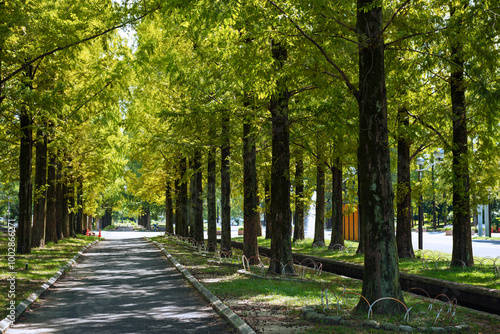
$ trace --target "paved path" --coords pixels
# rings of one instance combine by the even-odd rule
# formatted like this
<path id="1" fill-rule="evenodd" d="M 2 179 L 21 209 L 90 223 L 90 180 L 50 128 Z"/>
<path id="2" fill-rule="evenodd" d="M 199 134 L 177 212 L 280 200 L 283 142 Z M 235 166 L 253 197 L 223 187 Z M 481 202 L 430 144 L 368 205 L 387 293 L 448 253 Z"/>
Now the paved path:
<path id="1" fill-rule="evenodd" d="M 55 333 L 104 333 L 153 333 L 228 333 L 228 327 L 215 312 L 185 281 L 177 271 L 161 254 L 157 248 L 142 239 L 128 239 L 101 241 L 81 256 L 76 266 L 62 278 L 40 299 L 39 306 L 32 311 L 24 313 L 26 319 L 18 320 L 6 333 L 10 334 Z"/>

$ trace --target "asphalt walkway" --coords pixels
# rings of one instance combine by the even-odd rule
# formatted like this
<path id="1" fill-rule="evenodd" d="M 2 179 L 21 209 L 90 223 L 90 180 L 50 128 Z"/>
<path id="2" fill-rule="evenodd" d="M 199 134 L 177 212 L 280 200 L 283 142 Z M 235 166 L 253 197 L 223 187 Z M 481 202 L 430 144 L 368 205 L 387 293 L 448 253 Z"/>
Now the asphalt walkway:
<path id="1" fill-rule="evenodd" d="M 180 273 L 164 258 L 155 246 L 140 238 L 132 239 L 107 240 L 99 242 L 82 255 L 76 265 L 33 305 L 33 309 L 27 312 L 7 330 L 6 334 L 59 333 L 77 334 L 82 333 L 121 333 L 228 333 L 229 329 L 221 318 L 216 313 L 195 291 L 184 279 Z"/>

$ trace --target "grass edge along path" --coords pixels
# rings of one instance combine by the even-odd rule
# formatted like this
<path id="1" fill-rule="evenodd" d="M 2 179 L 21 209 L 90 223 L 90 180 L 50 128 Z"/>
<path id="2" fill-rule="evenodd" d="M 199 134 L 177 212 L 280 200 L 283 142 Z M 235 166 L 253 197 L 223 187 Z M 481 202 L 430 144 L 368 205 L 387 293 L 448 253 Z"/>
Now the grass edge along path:
<path id="1" fill-rule="evenodd" d="M 45 282 L 40 288 L 30 294 L 29 297 L 21 302 L 14 308 L 15 303 L 15 299 L 11 300 L 6 308 L 7 312 L 7 316 L 2 320 L 0 322 L 0 333 L 4 333 L 23 313 L 31 304 L 35 301 L 49 288 L 64 274 L 66 270 L 76 263 L 77 259 L 90 247 L 99 241 L 99 239 L 91 238 L 87 240 L 95 240 L 85 245 L 67 263 L 59 268 L 52 277 Z M 67 258 L 69 258 L 75 252 L 69 252 Z M 37 256 L 35 251 L 33 255 Z M 5 312 L 0 313 L 4 314 Z"/>
<path id="2" fill-rule="evenodd" d="M 144 239 L 154 244 L 176 268 L 194 287 L 212 307 L 215 311 L 225 319 L 232 327 L 236 329 L 238 333 L 245 334 L 255 334 L 252 328 L 235 313 L 206 288 L 182 265 L 169 253 L 165 249 L 162 245 L 145 237 Z"/>
<path id="3" fill-rule="evenodd" d="M 247 311 L 238 305 L 243 304 L 237 301 L 248 302 L 252 303 L 249 291 L 245 291 L 243 295 L 238 296 L 224 288 L 219 287 L 212 290 L 213 279 L 207 280 L 204 271 L 209 269 L 202 269 L 210 267 L 202 263 L 213 261 L 207 256 L 204 261 L 199 262 L 203 257 L 197 252 L 192 253 L 195 247 L 190 247 L 189 243 L 184 244 L 178 241 L 167 241 L 168 238 L 164 239 L 161 237 L 156 237 L 152 240 L 156 240 L 165 247 L 164 243 L 168 244 L 168 247 L 172 247 L 173 254 L 178 254 L 180 248 L 180 261 L 185 267 L 193 269 L 193 274 L 199 279 L 200 274 L 202 278 L 203 284 L 208 283 L 210 287 L 208 287 L 213 293 L 221 299 L 231 301 L 230 307 L 237 306 L 235 310 L 245 321 L 249 315 Z M 457 311 L 457 316 L 453 322 L 456 324 L 462 324 L 464 320 L 467 324 L 472 325 L 468 332 L 500 333 L 500 327 L 497 327 L 500 322 L 500 318 L 486 313 L 473 311 L 469 309 L 458 306 Z M 379 333 L 384 333 L 386 330 L 379 329 L 358 327 L 364 322 L 362 320 L 359 324 L 355 323 L 354 327 L 351 325 L 336 327 L 338 326 L 329 326 L 323 327 L 325 324 L 316 324 L 321 326 L 311 331 L 302 331 L 305 333 Z M 253 283 L 252 285 L 257 286 L 265 285 L 273 280 L 266 279 L 257 284 Z M 235 264 L 232 260 L 228 267 L 240 267 L 240 264 Z M 427 324 L 434 324 L 435 316 L 431 315 L 430 320 Z M 256 325 L 258 330 L 259 325 L 255 323 L 255 319 L 248 323 L 252 326 Z M 230 276 L 235 276 L 230 274 L 229 279 L 222 279 L 227 282 L 234 280 Z M 196 258 L 194 264 L 189 258 Z M 417 302 L 427 308 L 427 305 Z M 307 305 L 315 305 L 313 302 Z M 255 308 L 255 304 L 249 306 Z M 207 276 L 211 279 L 216 277 Z M 260 303 L 257 308 L 262 307 Z M 436 327 L 438 331 L 442 328 Z M 218 294 L 222 292 L 222 297 Z M 282 299 L 280 298 L 272 297 L 275 299 Z M 460 312 L 460 320 L 458 318 Z M 185 259 L 188 262 L 184 263 Z M 416 297 L 420 300 L 421 297 Z M 432 311 L 434 313 L 437 309 Z M 255 316 L 250 317 L 255 318 Z M 304 302 L 305 300 L 300 301 Z"/>

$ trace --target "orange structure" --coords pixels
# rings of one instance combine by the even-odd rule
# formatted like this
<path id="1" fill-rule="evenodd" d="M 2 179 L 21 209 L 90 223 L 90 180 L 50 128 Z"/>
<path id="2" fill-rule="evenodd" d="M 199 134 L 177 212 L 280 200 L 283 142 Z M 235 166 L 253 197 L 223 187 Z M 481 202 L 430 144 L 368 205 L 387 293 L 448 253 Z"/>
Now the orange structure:
<path id="1" fill-rule="evenodd" d="M 360 233 L 359 224 L 358 209 L 357 205 L 352 211 L 353 207 L 348 204 L 343 204 L 343 210 L 344 214 L 343 218 L 344 240 L 359 241 Z M 344 212 L 351 212 L 347 214 Z"/>

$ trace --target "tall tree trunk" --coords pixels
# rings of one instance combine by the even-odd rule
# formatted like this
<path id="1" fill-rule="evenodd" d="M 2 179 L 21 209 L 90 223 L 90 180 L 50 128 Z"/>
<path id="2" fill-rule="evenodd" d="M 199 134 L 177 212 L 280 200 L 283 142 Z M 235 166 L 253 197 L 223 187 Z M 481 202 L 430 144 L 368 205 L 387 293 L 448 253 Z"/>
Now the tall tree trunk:
<path id="1" fill-rule="evenodd" d="M 295 202 L 295 211 L 294 226 L 293 241 L 305 239 L 304 222 L 304 205 L 305 201 L 304 196 L 304 166 L 302 156 L 296 160 L 295 186 L 296 195 Z"/>
<path id="2" fill-rule="evenodd" d="M 188 210 L 188 216 L 189 236 L 194 239 L 194 226 L 196 206 L 196 176 L 194 172 L 192 172 L 189 182 L 189 187 Z M 194 171 L 194 160 L 192 157 L 189 161 L 189 169 Z"/>
<path id="3" fill-rule="evenodd" d="M 17 243 L 16 252 L 19 254 L 29 254 L 31 251 L 31 234 L 32 198 L 32 185 L 31 181 L 32 161 L 32 121 L 31 116 L 27 107 L 23 106 L 20 113 L 20 127 L 21 133 L 19 163 L 19 174 L 20 178 L 19 185 L 19 218 L 17 232 Z M 31 77 L 30 73 L 27 73 L 27 78 Z M 29 71 L 31 72 L 31 66 Z"/>
<path id="4" fill-rule="evenodd" d="M 325 244 L 324 232 L 325 224 L 325 179 L 324 162 L 321 155 L 320 153 L 317 163 L 316 186 L 316 194 L 315 227 L 313 244 L 324 246 Z"/>
<path id="5" fill-rule="evenodd" d="M 75 204 L 76 206 L 75 199 L 75 192 L 74 181 L 70 180 L 68 184 L 68 195 L 69 217 L 68 216 L 69 223 L 69 228 L 70 236 L 72 237 L 76 237 L 75 224 Z M 104 223 L 103 225 L 103 229 L 105 227 Z"/>
<path id="6" fill-rule="evenodd" d="M 189 235 L 188 226 L 188 184 L 186 180 L 187 164 L 187 159 L 184 157 L 182 157 L 179 164 L 180 172 L 178 184 L 178 188 L 176 217 L 176 234 L 186 237 Z"/>
<path id="7" fill-rule="evenodd" d="M 270 102 L 270 109 L 272 120 L 272 152 L 271 175 L 271 219 L 272 223 L 271 238 L 271 258 L 273 259 L 270 263 L 269 272 L 281 274 L 283 269 L 285 273 L 296 274 L 292 264 L 291 223 L 290 196 L 290 172 L 289 168 L 290 160 L 288 107 L 289 95 L 285 78 L 278 78 L 276 84 L 276 91 L 272 94 Z M 285 46 L 272 40 L 272 54 L 277 72 L 281 72 L 285 62 L 287 61 L 287 51 Z"/>
<path id="8" fill-rule="evenodd" d="M 59 203 L 60 207 L 62 226 L 63 237 L 67 238 L 71 237 L 70 225 L 69 214 L 69 189 L 66 183 L 68 181 L 64 180 L 61 183 L 61 202 Z"/>
<path id="9" fill-rule="evenodd" d="M 359 145 L 358 149 L 359 215 L 361 226 L 361 232 L 364 236 L 365 247 L 363 286 L 362 295 L 371 303 L 383 297 L 389 297 L 404 301 L 399 280 L 399 272 L 397 250 L 395 239 L 393 199 L 394 198 L 391 179 L 390 158 L 387 119 L 387 103 L 384 62 L 383 21 L 381 3 L 375 0 L 357 0 L 357 28 L 359 44 L 359 91 L 357 97 L 359 108 Z M 373 311 L 379 313 L 402 313 L 402 308 L 393 301 L 383 301 L 375 304 Z M 360 299 L 357 307 L 366 310 L 367 306 L 364 299 Z"/>
<path id="10" fill-rule="evenodd" d="M 271 239 L 272 231 L 271 210 L 271 201 L 270 186 L 270 182 L 268 178 L 266 178 L 265 181 L 264 189 L 265 193 L 265 205 L 264 216 L 264 220 L 266 224 L 266 230 L 265 239 Z"/>
<path id="11" fill-rule="evenodd" d="M 84 223 L 83 204 L 83 181 L 80 176 L 77 182 L 77 199 L 76 197 L 78 209 L 77 210 L 77 218 L 75 232 L 78 234 L 83 234 Z"/>
<path id="12" fill-rule="evenodd" d="M 55 192 L 56 198 L 56 235 L 58 240 L 64 239 L 64 225 L 62 209 L 63 197 L 62 183 L 63 185 L 62 176 L 62 164 L 56 160 L 56 194 Z"/>
<path id="13" fill-rule="evenodd" d="M 222 135 L 221 158 L 221 249 L 231 252 L 232 249 L 231 244 L 231 218 L 230 195 L 231 188 L 230 187 L 230 149 L 229 126 L 229 117 L 226 110 L 226 114 L 223 116 L 222 123 Z"/>
<path id="14" fill-rule="evenodd" d="M 53 151 L 49 155 L 48 173 L 47 180 L 48 185 L 47 194 L 47 200 L 46 235 L 46 242 L 52 242 L 57 243 L 58 239 L 57 234 L 57 172 L 57 160 Z"/>
<path id="15" fill-rule="evenodd" d="M 203 187 L 202 180 L 203 178 L 201 162 L 202 156 L 201 151 L 198 149 L 195 151 L 193 164 L 194 170 L 195 180 L 194 184 L 195 188 L 195 193 L 193 207 L 194 207 L 193 236 L 196 241 L 200 242 L 204 242 L 203 210 Z"/>
<path id="16" fill-rule="evenodd" d="M 165 207 L 166 215 L 165 213 L 166 221 L 166 228 L 165 233 L 172 233 L 174 232 L 173 225 L 173 210 L 172 191 L 170 181 L 167 181 L 166 186 L 165 194 L 166 196 Z"/>
<path id="17" fill-rule="evenodd" d="M 473 266 L 474 264 L 471 235 L 470 212 L 470 198 L 469 194 L 470 186 L 469 181 L 468 142 L 467 119 L 465 96 L 466 84 L 464 78 L 464 66 L 465 62 L 462 55 L 463 49 L 461 42 L 457 39 L 453 43 L 451 50 L 451 59 L 454 64 L 451 74 L 450 82 L 452 110 L 453 132 L 453 138 L 452 153 L 453 157 L 452 168 L 453 192 L 453 245 L 451 266 Z M 450 16 L 455 16 L 455 8 L 450 7 Z"/>
<path id="18" fill-rule="evenodd" d="M 401 106 L 398 110 L 397 121 L 398 119 L 398 137 L 397 186 L 397 195 L 396 199 L 397 209 L 397 223 L 396 240 L 399 258 L 415 258 L 412 242 L 411 228 L 412 223 L 411 210 L 411 193 L 410 170 L 410 143 L 405 130 L 409 125 L 407 109 Z"/>
<path id="19" fill-rule="evenodd" d="M 45 247 L 45 242 L 46 216 L 47 204 L 46 206 L 47 188 L 46 180 L 47 178 L 47 134 L 41 129 L 37 129 L 37 139 L 35 143 L 36 154 L 34 203 L 33 222 L 33 230 L 32 247 Z"/>
<path id="20" fill-rule="evenodd" d="M 250 122 L 247 119 L 243 125 L 243 181 L 244 203 L 244 231 L 243 254 L 249 259 L 251 264 L 255 264 L 258 262 L 257 257 L 259 254 L 257 239 L 256 223 L 259 219 L 258 216 L 259 214 L 257 210 L 258 205 L 257 198 L 257 183 L 256 160 L 256 147 L 255 143 L 256 139 Z"/>
<path id="21" fill-rule="evenodd" d="M 213 251 L 217 246 L 217 237 L 216 233 L 217 223 L 216 193 L 216 146 L 211 146 L 208 153 L 207 190 L 207 200 L 208 240 L 209 250 Z"/>
<path id="22" fill-rule="evenodd" d="M 333 249 L 340 246 L 344 247 L 344 239 L 343 216 L 343 204 L 342 181 L 343 181 L 342 174 L 342 166 L 341 162 L 339 158 L 337 158 L 331 170 L 332 172 L 332 228 L 331 241 L 328 249 Z"/>

